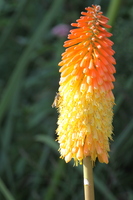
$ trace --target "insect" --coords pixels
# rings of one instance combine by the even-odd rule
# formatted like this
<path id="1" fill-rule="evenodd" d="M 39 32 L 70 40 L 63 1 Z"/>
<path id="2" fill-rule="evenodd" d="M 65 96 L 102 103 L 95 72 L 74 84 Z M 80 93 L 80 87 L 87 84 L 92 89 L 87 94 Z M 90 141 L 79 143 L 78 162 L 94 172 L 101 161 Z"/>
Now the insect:
<path id="1" fill-rule="evenodd" d="M 60 96 L 59 93 L 56 93 L 56 95 L 54 101 L 52 105 L 52 108 L 60 106 L 59 105 L 59 100 Z"/>

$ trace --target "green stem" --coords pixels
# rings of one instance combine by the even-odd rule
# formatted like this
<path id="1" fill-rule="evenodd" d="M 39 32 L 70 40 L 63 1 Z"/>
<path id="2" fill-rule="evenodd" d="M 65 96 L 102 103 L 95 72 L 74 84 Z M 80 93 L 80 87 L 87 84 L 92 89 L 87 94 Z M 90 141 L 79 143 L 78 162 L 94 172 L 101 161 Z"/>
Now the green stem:
<path id="1" fill-rule="evenodd" d="M 120 5 L 122 0 L 111 0 L 110 3 L 106 16 L 109 18 L 109 24 L 113 27 L 114 24 L 119 10 Z"/>
<path id="2" fill-rule="evenodd" d="M 90 157 L 87 157 L 83 159 L 83 168 L 84 184 L 84 190 L 85 200 L 92 200 L 96 199 L 94 197 L 94 188 L 93 177 L 92 162 Z"/>

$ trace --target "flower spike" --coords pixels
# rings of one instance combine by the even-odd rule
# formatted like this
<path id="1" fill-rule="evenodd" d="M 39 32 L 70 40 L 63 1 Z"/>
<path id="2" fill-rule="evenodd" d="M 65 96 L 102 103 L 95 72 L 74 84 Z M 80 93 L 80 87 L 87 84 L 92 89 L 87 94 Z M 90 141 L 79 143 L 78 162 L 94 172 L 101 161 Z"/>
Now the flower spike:
<path id="1" fill-rule="evenodd" d="M 92 5 L 92 7 L 85 8 L 86 12 L 82 12 L 82 16 L 76 22 L 71 24 L 71 26 L 78 27 L 71 30 L 68 36 L 68 40 L 64 43 L 65 51 L 62 55 L 62 61 L 59 63 L 61 76 L 60 81 L 60 85 L 58 93 L 58 99 L 56 95 L 56 102 L 55 106 L 58 109 L 59 113 L 57 133 L 58 137 L 57 139 L 60 145 L 59 149 L 62 159 L 63 157 L 67 163 L 73 158 L 76 164 L 78 163 L 82 163 L 83 158 L 90 156 L 92 161 L 96 160 L 97 157 L 100 162 L 108 163 L 109 139 L 112 139 L 112 123 L 113 113 L 112 109 L 114 104 L 114 96 L 111 90 L 114 88 L 113 83 L 115 79 L 113 75 L 116 71 L 114 65 L 117 63 L 113 57 L 114 51 L 112 48 L 113 42 L 107 38 L 113 35 L 104 28 L 110 28 L 111 26 L 107 25 L 108 18 L 102 15 L 101 7 L 97 5 Z"/>

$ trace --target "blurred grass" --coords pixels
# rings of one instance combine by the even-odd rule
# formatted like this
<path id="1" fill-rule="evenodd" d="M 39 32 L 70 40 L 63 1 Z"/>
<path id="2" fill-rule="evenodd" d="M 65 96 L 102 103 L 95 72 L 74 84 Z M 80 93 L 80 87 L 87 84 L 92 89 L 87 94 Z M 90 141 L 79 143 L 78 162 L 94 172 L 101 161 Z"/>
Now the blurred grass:
<path id="1" fill-rule="evenodd" d="M 6 187 L 1 179 L 0 180 L 0 190 L 3 194 L 7 200 L 15 200 L 11 193 L 9 191 Z"/>
<path id="2" fill-rule="evenodd" d="M 19 3 L 21 4 L 19 4 L 15 14 L 14 15 L 8 24 L 4 29 L 1 36 L 0 43 L 0 52 L 4 46 L 7 41 L 8 43 L 8 39 L 12 33 L 15 29 L 18 22 L 18 21 L 23 13 L 26 6 L 27 6 L 28 2 L 28 0 L 24 0 Z"/>
<path id="3" fill-rule="evenodd" d="M 65 199 L 70 199 L 74 200 L 83 199 L 82 174 L 82 166 L 77 167 L 73 167 L 73 162 L 67 164 L 62 160 L 59 159 L 58 146 L 55 135 L 57 116 L 56 110 L 51 108 L 52 103 L 58 87 L 59 76 L 57 63 L 60 61 L 60 56 L 63 51 L 63 42 L 67 37 L 57 37 L 52 34 L 52 28 L 61 23 L 69 24 L 75 21 L 85 7 L 95 3 L 91 0 L 83 2 L 79 0 L 69 1 L 58 0 L 54 1 L 45 0 L 35 1 L 26 0 L 18 2 L 14 0 L 8 2 L 3 0 L 0 4 L 0 31 L 1 35 L 0 40 L 0 89 L 1 93 L 0 108 L 0 119 L 1 123 L 0 132 L 0 177 L 0 200 L 8 199 L 24 200 L 40 200 L 45 199 L 49 200 L 56 199 L 60 200 Z M 133 60 L 132 55 L 133 50 L 132 46 L 133 42 L 132 32 L 133 28 L 132 19 L 133 4 L 132 0 L 123 1 L 113 1 L 109 2 L 97 0 L 96 3 L 101 2 L 102 11 L 108 15 L 111 19 L 110 23 L 113 23 L 113 35 L 112 39 L 115 44 L 113 48 L 116 52 L 117 68 L 116 80 L 114 93 L 116 98 L 116 104 L 114 108 L 114 140 L 111 144 L 110 161 L 108 165 L 96 163 L 94 168 L 95 180 L 95 187 L 96 199 L 116 200 L 131 200 L 133 196 L 133 185 L 132 180 L 133 176 L 132 167 L 133 162 L 132 160 L 133 154 L 132 150 L 133 138 L 132 134 L 133 126 L 133 110 L 132 106 L 133 98 L 132 84 L 133 78 Z M 118 5 L 114 8 L 110 5 L 114 2 Z M 113 12 L 109 10 L 113 9 Z"/>
<path id="4" fill-rule="evenodd" d="M 50 11 L 48 11 L 42 20 L 37 30 L 33 35 L 30 40 L 27 48 L 25 49 L 20 58 L 13 73 L 10 78 L 6 89 L 4 89 L 4 93 L 0 102 L 0 121 L 4 114 L 4 113 L 8 107 L 9 104 L 13 94 L 19 85 L 21 85 L 21 77 L 22 79 L 24 72 L 25 74 L 25 69 L 32 58 L 32 52 L 38 44 L 39 43 L 41 42 L 43 34 L 46 32 L 53 20 L 61 2 L 63 1 L 61 0 L 56 0 L 52 5 Z"/>

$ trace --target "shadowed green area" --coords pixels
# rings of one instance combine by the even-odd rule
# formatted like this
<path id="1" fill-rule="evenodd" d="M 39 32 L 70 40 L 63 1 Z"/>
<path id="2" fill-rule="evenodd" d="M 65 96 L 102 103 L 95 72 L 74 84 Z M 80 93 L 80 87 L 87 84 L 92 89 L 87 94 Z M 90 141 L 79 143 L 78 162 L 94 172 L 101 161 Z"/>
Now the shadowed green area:
<path id="1" fill-rule="evenodd" d="M 58 68 L 58 63 L 64 50 L 63 43 L 67 37 L 54 35 L 52 31 L 55 26 L 61 24 L 69 25 L 80 17 L 81 12 L 84 8 L 93 4 L 100 4 L 105 15 L 110 16 L 110 22 L 113 26 L 111 30 L 113 34 L 112 39 L 114 43 L 113 49 L 116 51 L 115 57 L 117 61 L 116 69 L 117 69 L 114 93 L 116 98 L 116 104 L 114 108 L 114 136 L 111 142 L 110 163 L 107 165 L 96 162 L 94 169 L 95 195 L 97 200 L 133 200 L 133 172 L 132 168 L 133 162 L 133 153 L 132 149 L 133 143 L 133 110 L 132 106 L 133 98 L 133 92 L 132 88 L 133 82 L 133 58 L 132 54 L 133 50 L 133 4 L 132 0 L 123 1 L 117 0 L 108 1 L 104 0 L 88 0 L 84 1 L 76 0 L 71 1 L 59 0 L 25 0 L 21 1 L 11 0 L 10 1 L 2 0 L 0 4 L 0 93 L 0 177 L 0 200 L 71 200 L 79 200 L 83 199 L 83 193 L 82 166 L 73 167 L 73 161 L 67 164 L 59 158 L 58 147 L 55 132 L 57 126 L 56 123 L 58 115 L 56 110 L 51 107 L 58 88 L 59 76 Z"/>

